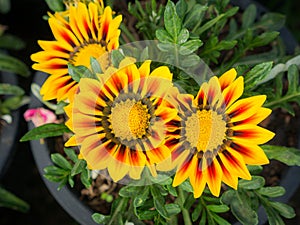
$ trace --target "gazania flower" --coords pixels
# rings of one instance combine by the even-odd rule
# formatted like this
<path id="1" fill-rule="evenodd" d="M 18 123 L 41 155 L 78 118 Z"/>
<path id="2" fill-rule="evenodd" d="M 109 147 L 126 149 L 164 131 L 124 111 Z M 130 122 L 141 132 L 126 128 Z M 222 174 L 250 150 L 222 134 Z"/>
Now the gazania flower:
<path id="1" fill-rule="evenodd" d="M 145 61 L 139 68 L 134 64 L 121 66 L 119 70 L 109 68 L 105 74 L 99 75 L 99 81 L 87 78 L 82 78 L 79 83 L 79 93 L 74 97 L 74 102 L 65 108 L 65 110 L 69 118 L 66 124 L 75 134 L 65 145 L 70 146 L 80 145 L 80 156 L 86 160 L 90 169 L 97 170 L 102 170 L 107 168 L 110 175 L 114 181 L 118 181 L 128 174 L 132 179 L 139 179 L 145 166 L 149 168 L 154 177 L 156 174 L 156 165 L 164 165 L 163 162 L 170 161 L 170 151 L 165 145 L 166 133 L 168 128 L 166 125 L 169 121 L 177 116 L 177 111 L 172 104 L 172 100 L 168 94 L 172 92 L 174 96 L 179 91 L 172 85 L 172 75 L 167 67 L 163 66 L 157 68 L 150 73 L 150 61 Z"/>
<path id="2" fill-rule="evenodd" d="M 33 69 L 42 71 L 50 74 L 49 78 L 46 80 L 41 89 L 41 94 L 45 100 L 57 99 L 59 101 L 68 99 L 72 99 L 74 94 L 77 89 L 78 84 L 68 73 L 68 63 L 77 66 L 84 66 L 89 67 L 91 57 L 98 58 L 105 53 L 117 48 L 119 45 L 118 39 L 120 34 L 119 26 L 123 17 L 118 16 L 113 19 L 111 7 L 106 7 L 102 15 L 99 14 L 99 4 L 91 2 L 87 5 L 79 1 L 75 6 L 70 4 L 68 11 L 68 16 L 63 16 L 65 12 L 61 14 L 58 12 L 53 15 L 50 15 L 49 24 L 56 40 L 52 41 L 40 41 L 38 42 L 43 50 L 32 55 L 31 59 L 36 62 L 33 66 Z M 100 61 L 101 67 L 107 67 L 107 62 Z"/>
<path id="3" fill-rule="evenodd" d="M 170 121 L 169 124 L 173 126 L 173 130 L 170 134 L 174 136 L 166 141 L 167 146 L 172 149 L 172 159 L 177 168 L 173 183 L 174 187 L 180 184 L 188 178 L 194 190 L 194 197 L 199 198 L 207 184 L 212 194 L 219 197 L 222 181 L 236 190 L 238 183 L 238 177 L 250 180 L 251 176 L 245 164 L 258 165 L 267 164 L 269 161 L 263 151 L 258 145 L 267 142 L 275 135 L 271 132 L 256 125 L 271 113 L 271 110 L 261 107 L 266 99 L 264 95 L 255 96 L 238 100 L 242 96 L 244 84 L 241 76 L 236 79 L 236 71 L 231 69 L 219 78 L 213 76 L 207 83 L 203 83 L 195 99 L 190 95 L 184 95 L 182 94 L 178 96 L 178 104 L 180 108 L 177 119 Z"/>

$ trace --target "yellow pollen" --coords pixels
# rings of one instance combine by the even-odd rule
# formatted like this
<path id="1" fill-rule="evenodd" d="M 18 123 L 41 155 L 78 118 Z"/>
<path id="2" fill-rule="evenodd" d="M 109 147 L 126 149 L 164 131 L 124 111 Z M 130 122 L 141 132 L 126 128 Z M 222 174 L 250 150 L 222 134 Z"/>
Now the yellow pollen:
<path id="1" fill-rule="evenodd" d="M 93 44 L 88 44 L 84 46 L 81 47 L 77 47 L 79 48 L 75 50 L 73 57 L 71 57 L 71 61 L 73 61 L 73 65 L 78 66 L 84 66 L 89 68 L 90 66 L 90 58 L 93 57 L 97 59 L 106 52 L 105 47 L 104 47 L 99 44 L 95 43 Z M 106 66 L 101 64 L 108 63 L 101 59 L 101 63 L 100 61 L 101 66 Z"/>
<path id="2" fill-rule="evenodd" d="M 150 116 L 148 112 L 147 107 L 140 102 L 137 102 L 132 108 L 130 111 L 129 116 L 129 126 L 131 131 L 136 138 L 142 138 L 142 136 L 146 134 L 146 131 L 149 125 L 149 120 Z"/>
<path id="3" fill-rule="evenodd" d="M 111 112 L 110 119 L 112 127 L 113 132 L 115 136 L 120 138 L 124 140 L 130 140 L 138 138 L 142 138 L 146 133 L 147 129 L 149 125 L 149 120 L 150 116 L 148 112 L 147 107 L 140 102 L 137 102 L 134 100 L 127 99 L 125 102 L 121 102 L 112 107 Z"/>
<path id="4" fill-rule="evenodd" d="M 222 144 L 225 137 L 225 133 L 227 129 L 226 126 L 226 122 L 223 120 L 222 115 L 218 115 L 215 111 L 209 110 L 210 111 L 204 110 L 198 110 L 197 112 L 188 118 L 185 124 L 186 126 L 186 139 L 190 142 L 192 147 L 197 147 L 197 150 L 200 151 L 202 150 L 204 152 L 208 150 L 213 151 L 211 150 L 217 149 L 218 146 Z"/>

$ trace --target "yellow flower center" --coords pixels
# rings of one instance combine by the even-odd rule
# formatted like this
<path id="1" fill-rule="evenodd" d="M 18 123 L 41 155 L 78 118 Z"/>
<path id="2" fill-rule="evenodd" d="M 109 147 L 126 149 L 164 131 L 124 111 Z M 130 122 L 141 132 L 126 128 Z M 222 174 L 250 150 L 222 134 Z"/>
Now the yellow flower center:
<path id="1" fill-rule="evenodd" d="M 124 140 L 130 140 L 138 138 L 142 138 L 146 133 L 147 129 L 149 125 L 149 120 L 150 116 L 148 112 L 147 107 L 140 102 L 137 102 L 134 100 L 127 99 L 126 101 L 117 104 L 111 108 L 111 123 L 113 132 L 116 136 Z"/>
<path id="2" fill-rule="evenodd" d="M 73 65 L 78 66 L 84 66 L 89 68 L 90 66 L 90 58 L 93 57 L 97 59 L 106 52 L 105 47 L 101 46 L 100 44 L 94 43 L 92 44 L 88 44 L 81 47 L 77 47 L 79 48 L 75 50 L 74 53 L 73 57 L 71 57 L 72 62 L 73 60 Z M 106 60 L 102 60 L 100 61 L 101 67 L 104 68 L 106 67 L 103 67 L 102 66 L 106 66 L 104 65 L 107 64 Z"/>
<path id="3" fill-rule="evenodd" d="M 204 152 L 208 150 L 212 151 L 222 144 L 225 137 L 225 133 L 227 129 L 226 127 L 226 123 L 223 119 L 223 116 L 218 114 L 214 111 L 210 110 L 198 110 L 197 113 L 192 114 L 187 120 L 185 124 L 186 126 L 186 139 L 190 142 L 192 147 L 196 147 L 199 152 L 202 151 Z"/>
<path id="4" fill-rule="evenodd" d="M 129 116 L 129 127 L 131 131 L 136 138 L 142 138 L 146 133 L 149 123 L 149 119 L 150 115 L 149 114 L 146 106 L 141 104 L 141 102 L 136 102 L 130 111 Z"/>

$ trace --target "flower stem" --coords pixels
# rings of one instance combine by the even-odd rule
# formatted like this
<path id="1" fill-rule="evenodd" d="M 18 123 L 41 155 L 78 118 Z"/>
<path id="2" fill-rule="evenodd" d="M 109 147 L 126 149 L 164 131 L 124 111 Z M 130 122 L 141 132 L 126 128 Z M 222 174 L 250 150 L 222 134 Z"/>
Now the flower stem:
<path id="1" fill-rule="evenodd" d="M 127 200 L 129 199 L 126 198 L 121 198 L 121 199 L 116 208 L 111 217 L 111 219 L 108 224 L 109 225 L 115 224 L 114 223 L 114 221 L 118 215 L 119 215 L 121 210 L 122 210 L 124 204 L 127 204 Z"/>
<path id="2" fill-rule="evenodd" d="M 179 185 L 177 188 L 178 194 L 178 198 L 179 202 L 178 202 L 181 208 L 182 213 L 184 222 L 185 225 L 192 225 L 192 224 L 189 211 L 186 209 L 184 207 L 185 198 L 184 193 L 181 187 Z"/>

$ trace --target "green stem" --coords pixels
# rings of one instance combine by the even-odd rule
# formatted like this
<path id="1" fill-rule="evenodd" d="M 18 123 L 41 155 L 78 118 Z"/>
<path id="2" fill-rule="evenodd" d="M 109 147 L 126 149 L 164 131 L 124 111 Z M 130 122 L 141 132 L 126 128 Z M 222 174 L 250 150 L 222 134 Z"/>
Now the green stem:
<path id="1" fill-rule="evenodd" d="M 177 187 L 178 193 L 178 197 L 182 213 L 184 221 L 184 224 L 187 225 L 192 225 L 192 224 L 189 211 L 186 209 L 184 207 L 185 198 L 184 193 L 180 186 Z"/>
<path id="2" fill-rule="evenodd" d="M 273 101 L 269 102 L 265 104 L 264 103 L 264 107 L 271 108 L 275 106 L 273 105 L 277 106 L 276 105 L 281 103 L 282 102 L 288 102 L 289 100 L 297 97 L 300 96 L 300 93 L 296 93 L 294 94 L 282 97 L 279 99 L 277 99 Z"/>
<path id="3" fill-rule="evenodd" d="M 128 199 L 124 198 L 121 198 L 120 202 L 119 202 L 117 207 L 115 211 L 113 213 L 111 217 L 111 219 L 108 224 L 109 225 L 115 224 L 113 223 L 118 214 L 120 213 L 122 212 L 120 212 L 123 206 L 124 203 L 125 205 L 127 201 L 126 200 Z"/>

